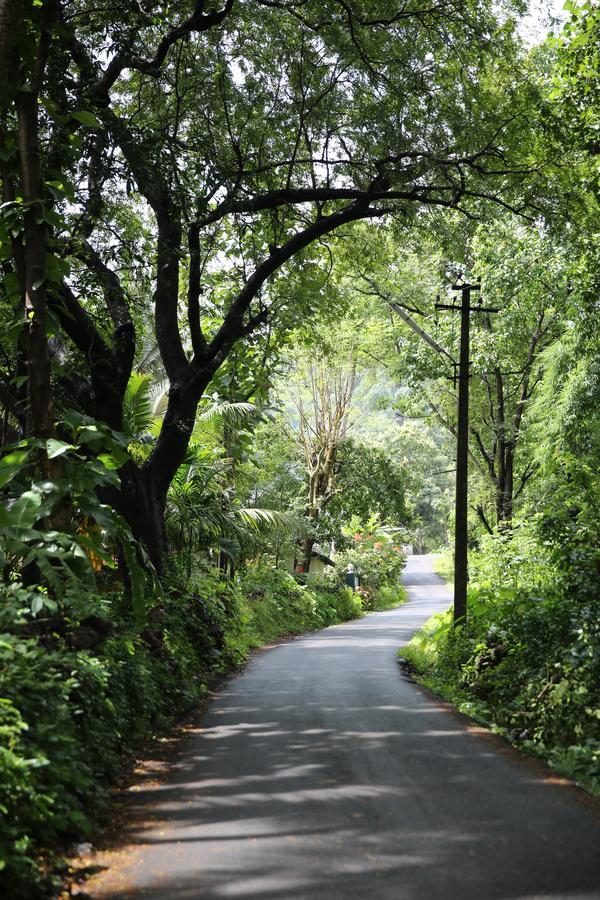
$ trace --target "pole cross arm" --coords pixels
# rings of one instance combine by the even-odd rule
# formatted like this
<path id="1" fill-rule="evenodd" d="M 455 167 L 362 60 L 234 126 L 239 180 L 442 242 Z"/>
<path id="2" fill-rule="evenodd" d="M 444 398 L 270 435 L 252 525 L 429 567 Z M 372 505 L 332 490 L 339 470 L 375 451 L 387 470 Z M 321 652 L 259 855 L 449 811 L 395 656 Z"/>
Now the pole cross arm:
<path id="1" fill-rule="evenodd" d="M 496 313 L 500 312 L 500 308 L 486 307 L 479 305 L 469 306 L 468 307 L 469 312 L 483 312 Z M 462 305 L 450 304 L 436 303 L 434 308 L 461 312 L 463 308 Z"/>

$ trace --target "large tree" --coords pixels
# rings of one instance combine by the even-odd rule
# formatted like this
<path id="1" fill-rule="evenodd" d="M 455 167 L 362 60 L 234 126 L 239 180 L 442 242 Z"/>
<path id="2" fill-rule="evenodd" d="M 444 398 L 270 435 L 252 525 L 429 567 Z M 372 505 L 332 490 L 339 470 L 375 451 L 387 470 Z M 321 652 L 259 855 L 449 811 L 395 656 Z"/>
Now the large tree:
<path id="1" fill-rule="evenodd" d="M 168 488 L 186 453 L 200 398 L 233 347 L 275 321 L 283 309 L 298 321 L 310 314 L 309 291 L 299 303 L 294 286 L 301 276 L 321 268 L 314 248 L 329 235 L 358 221 L 397 216 L 409 225 L 430 208 L 448 207 L 474 214 L 489 200 L 524 208 L 536 191 L 525 131 L 535 115 L 535 95 L 523 79 L 514 80 L 518 60 L 511 19 L 499 24 L 489 0 L 443 0 L 437 3 L 341 0 L 253 0 L 244 4 L 226 0 L 218 9 L 202 1 L 158 6 L 147 12 L 141 4 L 45 1 L 1 6 L 13 11 L 17 37 L 12 45 L 16 88 L 2 96 L 3 228 L 1 239 L 6 295 L 26 308 L 26 350 L 32 432 L 44 437 L 51 429 L 52 403 L 46 335 L 46 305 L 63 332 L 54 356 L 59 390 L 88 414 L 118 430 L 138 335 L 150 312 L 169 389 L 166 414 L 153 450 L 142 466 L 130 461 L 121 468 L 121 489 L 111 497 L 159 566 L 164 553 L 163 516 Z"/>

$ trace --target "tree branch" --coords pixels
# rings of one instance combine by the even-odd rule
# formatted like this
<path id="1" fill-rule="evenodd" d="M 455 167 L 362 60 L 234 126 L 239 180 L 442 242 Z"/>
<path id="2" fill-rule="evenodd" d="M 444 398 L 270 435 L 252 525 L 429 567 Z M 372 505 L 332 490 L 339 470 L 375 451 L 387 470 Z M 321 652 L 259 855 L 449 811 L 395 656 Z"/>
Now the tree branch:
<path id="1" fill-rule="evenodd" d="M 480 434 L 478 430 L 472 427 L 471 429 L 471 433 L 475 438 L 479 450 L 488 468 L 489 474 L 494 483 L 497 480 L 494 465 L 494 461 L 491 455 L 486 450 Z"/>
<path id="2" fill-rule="evenodd" d="M 535 466 L 533 463 L 529 463 L 527 467 L 520 477 L 520 484 L 514 495 L 515 500 L 520 496 L 524 489 L 528 480 L 531 478 L 535 471 Z"/>
<path id="3" fill-rule="evenodd" d="M 478 504 L 473 507 L 480 519 L 484 527 L 488 534 L 493 535 L 493 530 L 487 518 L 484 510 L 482 504 Z"/>
<path id="4" fill-rule="evenodd" d="M 59 287 L 59 297 L 49 296 L 49 307 L 59 319 L 62 328 L 81 353 L 87 358 L 91 377 L 91 389 L 85 405 L 94 417 L 106 421 L 108 425 L 116 430 L 120 430 L 122 426 L 122 403 L 126 382 L 123 377 L 115 377 L 119 372 L 119 365 L 111 347 L 105 341 L 88 314 L 84 311 L 68 285 L 64 283 Z M 74 390 L 75 398 L 79 392 Z"/>
<path id="5" fill-rule="evenodd" d="M 543 330 L 543 324 L 545 313 L 543 310 L 538 319 L 537 326 L 531 338 L 526 362 L 524 367 L 522 384 L 520 397 L 515 409 L 513 421 L 513 432 L 516 437 L 519 433 L 523 414 L 525 407 L 527 401 L 531 395 L 529 391 L 529 381 L 537 347 L 540 340 L 547 332 L 549 326 Z"/>
<path id="6" fill-rule="evenodd" d="M 153 56 L 149 59 L 143 59 L 139 57 L 133 57 L 126 61 L 126 66 L 156 77 L 160 72 L 160 68 L 166 57 L 169 50 L 174 43 L 193 32 L 198 33 L 206 31 L 222 23 L 231 10 L 234 4 L 234 0 L 228 0 L 222 10 L 205 13 L 206 4 L 205 0 L 198 0 L 190 17 L 179 25 L 171 29 L 161 40 Z"/>
<path id="7" fill-rule="evenodd" d="M 109 315 L 113 324 L 112 347 L 117 365 L 117 372 L 120 385 L 124 391 L 130 376 L 135 354 L 135 328 L 130 313 L 123 288 L 117 274 L 106 265 L 99 254 L 87 241 L 76 255 L 94 272 L 102 289 L 104 298 Z"/>
<path id="8" fill-rule="evenodd" d="M 271 275 L 299 252 L 314 241 L 344 225 L 362 219 L 377 217 L 385 214 L 386 210 L 370 208 L 367 203 L 355 203 L 330 215 L 318 219 L 306 229 L 294 235 L 281 248 L 275 248 L 265 260 L 255 270 L 246 281 L 238 296 L 231 306 L 219 330 L 207 348 L 205 355 L 220 364 L 230 346 L 244 332 L 243 318 L 251 303 Z"/>
<path id="9" fill-rule="evenodd" d="M 200 280 L 201 274 L 199 236 L 199 226 L 194 222 L 188 230 L 189 265 L 188 288 L 188 320 L 193 351 L 197 355 L 201 355 L 206 347 L 206 340 L 202 332 L 200 317 L 200 301 L 201 289 Z"/>
<path id="10" fill-rule="evenodd" d="M 288 188 L 271 191 L 257 197 L 235 200 L 231 196 L 223 201 L 214 209 L 198 220 L 200 227 L 212 224 L 230 214 L 256 212 L 273 209 L 286 205 L 297 205 L 309 202 L 322 202 L 347 200 L 367 204 L 376 202 L 393 200 L 414 202 L 451 208 L 456 207 L 458 200 L 449 186 L 430 185 L 408 190 L 384 190 L 373 188 L 366 190 L 342 187 L 300 188 Z M 450 194 L 448 199 L 435 195 L 435 191 Z"/>

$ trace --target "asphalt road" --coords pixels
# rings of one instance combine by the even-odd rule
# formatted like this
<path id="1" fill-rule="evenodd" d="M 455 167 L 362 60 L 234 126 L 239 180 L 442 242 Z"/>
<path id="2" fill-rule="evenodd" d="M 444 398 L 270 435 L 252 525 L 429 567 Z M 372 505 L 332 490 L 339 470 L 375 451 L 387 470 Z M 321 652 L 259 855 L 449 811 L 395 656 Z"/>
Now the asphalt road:
<path id="1" fill-rule="evenodd" d="M 381 898 L 396 900 L 528 900 L 535 898 L 600 898 L 600 817 L 597 807 L 575 789 L 565 785 L 435 701 L 401 675 L 394 653 L 432 613 L 448 606 L 450 597 L 425 556 L 410 559 L 405 578 L 411 596 L 407 606 L 298 638 L 258 654 L 243 673 L 231 680 L 217 697 L 174 763 L 167 779 L 133 790 L 129 846 L 108 860 L 111 868 L 85 888 L 95 897 L 140 897 L 164 900 L 219 898 L 346 900 Z"/>

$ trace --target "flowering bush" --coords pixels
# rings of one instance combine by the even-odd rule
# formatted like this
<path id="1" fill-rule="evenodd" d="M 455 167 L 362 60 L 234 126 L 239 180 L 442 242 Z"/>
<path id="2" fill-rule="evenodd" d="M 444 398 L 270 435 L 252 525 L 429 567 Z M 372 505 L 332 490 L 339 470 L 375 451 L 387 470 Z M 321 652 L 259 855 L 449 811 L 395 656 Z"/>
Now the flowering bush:
<path id="1" fill-rule="evenodd" d="M 345 583 L 348 564 L 352 564 L 359 578 L 360 588 L 366 599 L 385 586 L 398 583 L 406 561 L 405 555 L 393 537 L 380 528 L 374 528 L 368 531 L 355 531 L 352 537 L 352 547 L 336 555 L 335 578 Z"/>

